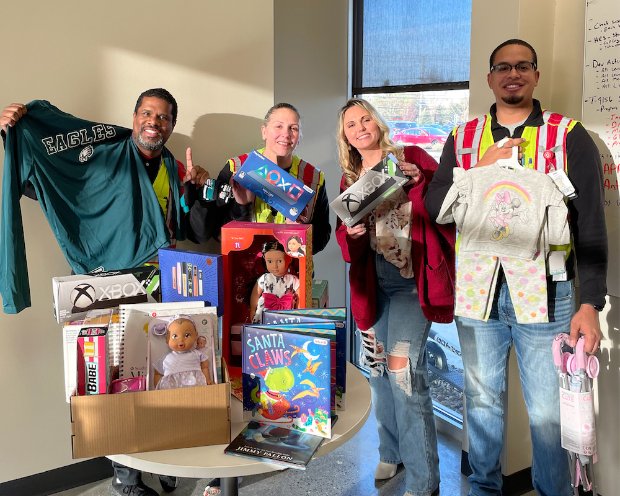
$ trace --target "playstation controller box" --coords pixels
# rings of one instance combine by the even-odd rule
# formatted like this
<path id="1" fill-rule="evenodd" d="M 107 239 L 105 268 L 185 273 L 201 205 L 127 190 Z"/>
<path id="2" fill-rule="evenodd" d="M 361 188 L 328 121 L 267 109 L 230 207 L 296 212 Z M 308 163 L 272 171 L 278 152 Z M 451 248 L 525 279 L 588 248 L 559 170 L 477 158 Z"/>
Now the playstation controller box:
<path id="1" fill-rule="evenodd" d="M 134 268 L 87 274 L 56 277 L 52 278 L 55 319 L 60 323 L 83 318 L 89 310 L 111 308 L 121 304 L 159 302 L 159 269 L 151 265 Z"/>
<path id="2" fill-rule="evenodd" d="M 345 225 L 351 227 L 359 222 L 378 205 L 387 199 L 400 189 L 410 178 L 405 176 L 398 166 L 398 161 L 394 155 L 390 154 L 363 175 L 353 184 L 329 204 Z"/>
<path id="3" fill-rule="evenodd" d="M 291 220 L 296 221 L 315 194 L 313 190 L 298 179 L 294 177 L 263 155 L 254 150 L 250 153 L 240 169 L 233 176 L 234 180 L 245 188 L 251 191 L 269 205 Z"/>

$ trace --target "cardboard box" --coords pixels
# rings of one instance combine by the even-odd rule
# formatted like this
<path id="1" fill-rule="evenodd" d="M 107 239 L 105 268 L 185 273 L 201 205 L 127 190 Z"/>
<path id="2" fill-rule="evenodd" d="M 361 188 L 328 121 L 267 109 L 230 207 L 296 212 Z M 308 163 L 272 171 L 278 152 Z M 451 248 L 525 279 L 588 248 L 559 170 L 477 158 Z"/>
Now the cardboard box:
<path id="1" fill-rule="evenodd" d="M 241 372 L 241 331 L 243 324 L 249 323 L 249 300 L 252 289 L 258 277 L 266 271 L 260 255 L 263 243 L 275 238 L 287 249 L 289 240 L 294 237 L 301 242 L 302 249 L 292 254 L 291 271 L 299 277 L 300 286 L 298 292 L 298 308 L 311 307 L 312 288 L 312 226 L 304 224 L 278 224 L 243 222 L 232 221 L 221 228 L 221 249 L 224 260 L 224 279 L 227 283 L 224 289 L 224 311 L 222 327 L 222 354 L 228 364 L 234 392 L 239 391 Z"/>
<path id="2" fill-rule="evenodd" d="M 328 285 L 328 280 L 314 280 L 312 286 L 312 308 L 326 308 L 329 306 Z"/>
<path id="3" fill-rule="evenodd" d="M 204 301 L 206 306 L 212 306 L 217 307 L 217 315 L 221 316 L 224 310 L 223 297 L 223 259 L 221 255 L 214 255 L 197 252 L 165 248 L 159 250 L 159 257 L 162 302 L 193 301 Z"/>
<path id="4" fill-rule="evenodd" d="M 80 458 L 211 445 L 230 443 L 230 382 L 215 385 L 163 390 L 87 396 L 72 396 L 70 405 L 72 458 Z M 223 374 L 228 379 L 224 369 Z"/>
<path id="5" fill-rule="evenodd" d="M 254 150 L 250 153 L 240 169 L 233 176 L 234 180 L 291 220 L 296 221 L 299 216 L 315 194 L 313 190 L 298 179 L 294 177 L 263 155 Z"/>
<path id="6" fill-rule="evenodd" d="M 388 156 L 362 176 L 334 200 L 330 204 L 335 213 L 340 217 L 346 226 L 352 226 L 359 222 L 378 205 L 400 189 L 411 178 L 404 176 L 398 165 L 398 160 L 390 153 Z"/>
<path id="7" fill-rule="evenodd" d="M 55 317 L 58 323 L 81 319 L 86 316 L 87 310 L 112 308 L 122 304 L 150 302 L 156 302 L 159 298 L 159 270 L 152 266 L 144 266 L 135 268 L 103 272 L 94 274 L 73 275 L 52 278 Z"/>

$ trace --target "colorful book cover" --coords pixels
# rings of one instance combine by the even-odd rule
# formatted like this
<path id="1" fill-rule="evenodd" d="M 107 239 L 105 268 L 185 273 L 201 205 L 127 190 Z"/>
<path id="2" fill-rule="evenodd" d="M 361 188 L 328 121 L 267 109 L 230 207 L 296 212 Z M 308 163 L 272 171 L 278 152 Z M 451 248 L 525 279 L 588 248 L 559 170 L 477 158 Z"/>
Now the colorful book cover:
<path id="1" fill-rule="evenodd" d="M 296 221 L 299 216 L 315 194 L 312 189 L 255 150 L 249 153 L 241 168 L 234 175 L 235 181 L 255 194 L 265 202 L 291 220 Z"/>
<path id="2" fill-rule="evenodd" d="M 342 325 L 342 323 L 316 317 L 291 315 L 280 313 L 276 309 L 265 314 L 262 319 L 262 324 L 281 330 L 306 333 L 317 335 L 322 335 L 316 333 L 316 328 L 321 328 L 321 333 L 325 333 L 325 329 L 329 329 L 331 359 L 330 372 L 330 410 L 333 417 L 337 408 L 340 408 L 337 397 L 339 388 L 337 380 L 338 376 L 338 334 L 341 334 L 340 339 L 344 338 L 342 346 L 346 346 L 346 334 L 337 328 Z M 346 366 L 344 360 L 341 365 Z M 346 349 L 344 349 L 345 354 L 346 356 Z"/>
<path id="3" fill-rule="evenodd" d="M 243 340 L 242 378 L 244 415 L 246 419 L 268 422 L 323 437 L 331 438 L 330 401 L 331 349 L 328 329 L 324 331 L 325 337 L 289 331 L 283 331 L 267 326 L 257 326 L 245 325 L 242 332 Z M 319 334 L 322 329 L 315 329 Z"/>
<path id="4" fill-rule="evenodd" d="M 394 155 L 390 154 L 362 176 L 334 200 L 330 204 L 335 213 L 340 217 L 345 225 L 352 226 L 361 220 L 378 205 L 387 199 L 400 189 L 409 179 L 402 172 L 398 166 L 398 161 Z"/>
<path id="5" fill-rule="evenodd" d="M 334 323 L 336 330 L 336 353 L 335 358 L 336 362 L 335 367 L 336 374 L 335 385 L 335 402 L 338 409 L 345 410 L 346 396 L 347 341 L 348 330 L 347 323 L 347 309 L 344 307 L 335 307 L 333 308 L 306 308 L 298 309 L 265 311 L 263 315 L 263 323 L 268 324 L 298 324 L 325 321 L 326 320 Z"/>
<path id="6" fill-rule="evenodd" d="M 323 437 L 305 433 L 295 429 L 291 429 L 278 425 L 254 421 L 250 421 L 242 431 L 230 444 L 224 451 L 227 454 L 252 458 L 292 468 L 305 470 L 306 466 L 322 442 Z"/>
<path id="7" fill-rule="evenodd" d="M 161 286 L 161 296 L 163 302 L 193 301 L 202 301 L 207 306 L 216 307 L 218 316 L 223 315 L 224 305 L 223 262 L 223 256 L 183 250 L 165 248 L 159 250 L 159 259 Z"/>

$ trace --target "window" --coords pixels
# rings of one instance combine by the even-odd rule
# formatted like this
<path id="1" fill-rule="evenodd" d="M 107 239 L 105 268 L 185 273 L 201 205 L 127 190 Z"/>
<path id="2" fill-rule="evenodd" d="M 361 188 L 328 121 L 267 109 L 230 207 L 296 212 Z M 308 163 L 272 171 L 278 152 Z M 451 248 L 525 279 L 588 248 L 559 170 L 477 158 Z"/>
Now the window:
<path id="1" fill-rule="evenodd" d="M 471 7 L 471 0 L 354 0 L 353 65 L 353 96 L 366 99 L 378 110 L 390 127 L 392 139 L 398 144 L 421 146 L 438 160 L 445 141 L 454 127 L 466 121 L 468 117 Z M 427 356 L 433 401 L 438 413 L 458 423 L 462 423 L 463 406 L 462 402 L 463 368 L 456 328 L 453 323 L 444 325 L 432 324 L 427 344 Z M 353 358 L 359 355 L 359 340 L 354 340 Z"/>

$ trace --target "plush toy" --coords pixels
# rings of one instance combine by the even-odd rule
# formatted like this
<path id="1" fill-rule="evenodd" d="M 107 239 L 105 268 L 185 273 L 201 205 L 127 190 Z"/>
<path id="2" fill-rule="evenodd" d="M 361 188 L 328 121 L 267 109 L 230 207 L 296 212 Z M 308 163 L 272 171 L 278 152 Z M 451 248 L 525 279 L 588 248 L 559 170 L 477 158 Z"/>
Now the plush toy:
<path id="1" fill-rule="evenodd" d="M 282 244 L 274 240 L 264 243 L 262 250 L 262 255 L 267 272 L 260 276 L 256 282 L 250 298 L 250 320 L 255 323 L 260 322 L 263 310 L 267 309 L 272 310 L 296 308 L 298 295 L 299 283 L 299 278 L 288 271 L 291 261 Z"/>
<path id="2" fill-rule="evenodd" d="M 212 384 L 209 359 L 203 349 L 198 349 L 197 344 L 200 337 L 195 324 L 191 317 L 186 315 L 177 315 L 165 327 L 166 332 L 165 336 L 170 352 L 163 356 L 154 366 L 154 384 L 157 389 L 167 389 Z"/>

